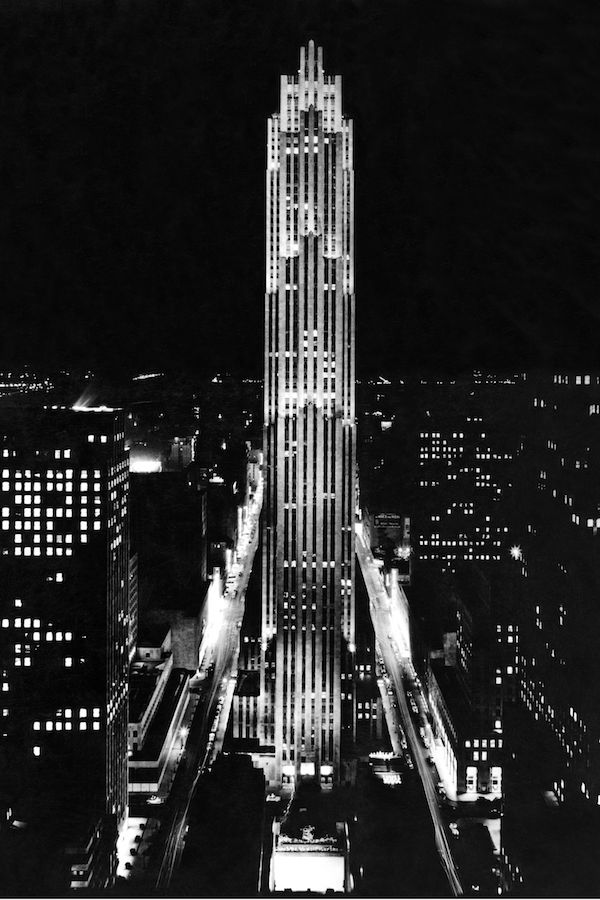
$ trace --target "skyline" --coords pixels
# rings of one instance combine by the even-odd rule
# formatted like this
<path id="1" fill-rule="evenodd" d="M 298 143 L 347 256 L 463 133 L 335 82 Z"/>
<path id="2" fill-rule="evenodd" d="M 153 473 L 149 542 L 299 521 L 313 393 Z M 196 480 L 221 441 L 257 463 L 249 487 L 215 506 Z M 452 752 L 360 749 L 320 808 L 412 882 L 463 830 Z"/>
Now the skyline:
<path id="1" fill-rule="evenodd" d="M 269 896 L 287 891 L 385 896 L 552 896 L 555 884 L 583 889 L 600 878 L 592 844 L 600 826 L 600 733 L 597 652 L 600 510 L 600 393 L 593 283 L 591 140 L 577 142 L 572 121 L 585 119 L 580 75 L 592 72 L 585 54 L 578 57 L 565 88 L 561 53 L 584 30 L 568 26 L 562 0 L 454 0 L 404 0 L 372 10 L 364 2 L 264 4 L 269 14 L 194 0 L 25 0 L 24 12 L 10 5 L 9 91 L 7 241 L 12 267 L 0 267 L 13 307 L 3 332 L 0 412 L 3 468 L 1 637 L 2 653 L 0 860 L 11 892 L 61 896 L 69 887 L 120 896 Z M 16 51 L 29 42 L 38 78 L 26 80 Z M 545 44 L 549 20 L 563 24 L 564 44 Z M 26 353 L 35 372 L 23 372 L 10 353 Z"/>
<path id="2" fill-rule="evenodd" d="M 361 122 L 356 134 L 357 284 L 365 303 L 357 314 L 364 350 L 357 359 L 358 375 L 419 365 L 445 373 L 479 366 L 517 368 L 543 364 L 563 367 L 594 356 L 597 331 L 589 199 L 597 182 L 588 130 L 592 108 L 583 87 L 596 71 L 590 51 L 599 26 L 597 14 L 585 30 L 577 25 L 577 4 L 478 5 L 386 4 L 374 16 L 364 4 L 264 5 L 259 10 L 181 3 L 175 11 L 144 15 L 145 3 L 106 8 L 94 2 L 78 9 L 74 22 L 3 12 L 10 48 L 5 86 L 8 126 L 2 138 L 9 179 L 2 244 L 11 264 L 3 269 L 2 295 L 9 299 L 1 351 L 6 362 L 120 368 L 176 365 L 198 371 L 230 369 L 259 375 L 259 362 L 252 349 L 261 342 L 265 109 L 271 109 L 270 72 L 286 70 L 297 46 L 313 36 L 348 84 L 349 114 Z M 19 73 L 22 62 L 30 59 L 35 42 L 38 80 L 27 89 Z M 86 26 L 86 43 L 77 41 L 77 28 Z"/>

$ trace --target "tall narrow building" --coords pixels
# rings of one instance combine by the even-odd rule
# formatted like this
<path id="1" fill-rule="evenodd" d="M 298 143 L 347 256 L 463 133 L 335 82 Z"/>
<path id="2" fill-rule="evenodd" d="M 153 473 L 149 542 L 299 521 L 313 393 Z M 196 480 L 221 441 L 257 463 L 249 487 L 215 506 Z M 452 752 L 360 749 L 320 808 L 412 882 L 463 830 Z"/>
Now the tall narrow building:
<path id="1" fill-rule="evenodd" d="M 321 50 L 312 43 L 301 49 L 298 75 L 281 77 L 280 110 L 268 120 L 266 199 L 266 255 L 264 453 L 267 467 L 263 545 L 263 605 L 260 713 L 261 745 L 274 747 L 273 760 L 266 774 L 273 785 L 292 783 L 302 775 L 314 775 L 324 782 L 337 781 L 340 773 L 340 749 L 346 706 L 351 716 L 354 631 L 355 382 L 354 340 L 355 322 L 353 224 L 353 122 L 343 116 L 341 77 L 324 74 Z"/>

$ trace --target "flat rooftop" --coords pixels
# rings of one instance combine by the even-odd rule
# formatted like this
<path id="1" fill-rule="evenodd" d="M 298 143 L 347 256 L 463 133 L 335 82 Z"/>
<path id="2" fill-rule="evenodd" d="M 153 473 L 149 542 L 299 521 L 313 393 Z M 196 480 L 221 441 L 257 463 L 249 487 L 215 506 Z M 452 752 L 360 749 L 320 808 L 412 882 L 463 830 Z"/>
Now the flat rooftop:
<path id="1" fill-rule="evenodd" d="M 164 663 L 158 663 L 155 665 L 145 665 L 144 667 L 132 668 L 130 674 L 129 705 L 129 723 L 139 722 L 142 718 L 154 691 L 159 678 L 164 668 Z"/>
<path id="2" fill-rule="evenodd" d="M 130 761 L 154 760 L 158 758 L 177 706 L 189 678 L 189 673 L 181 668 L 172 671 L 166 684 L 163 696 L 151 724 L 142 749 L 135 752 L 130 757 Z"/>

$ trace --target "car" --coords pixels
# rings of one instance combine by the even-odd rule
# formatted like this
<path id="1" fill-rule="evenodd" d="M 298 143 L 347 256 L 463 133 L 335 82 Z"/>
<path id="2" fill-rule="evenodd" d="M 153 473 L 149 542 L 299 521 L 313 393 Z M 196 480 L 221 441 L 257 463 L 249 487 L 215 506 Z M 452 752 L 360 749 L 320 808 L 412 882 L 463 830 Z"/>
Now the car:
<path id="1" fill-rule="evenodd" d="M 147 801 L 148 804 L 155 805 L 163 804 L 165 799 L 157 795 L 152 795 Z"/>

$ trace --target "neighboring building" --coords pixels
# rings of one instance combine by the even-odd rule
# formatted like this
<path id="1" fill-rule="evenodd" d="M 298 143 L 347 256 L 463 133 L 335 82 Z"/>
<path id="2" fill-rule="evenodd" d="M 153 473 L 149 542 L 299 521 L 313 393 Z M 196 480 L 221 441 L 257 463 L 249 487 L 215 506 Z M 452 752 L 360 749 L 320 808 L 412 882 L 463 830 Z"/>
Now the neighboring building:
<path id="1" fill-rule="evenodd" d="M 415 507 L 415 545 L 419 560 L 443 571 L 453 572 L 462 561 L 497 563 L 505 559 L 513 539 L 509 512 L 513 484 L 514 462 L 521 450 L 524 403 L 523 379 L 517 376 L 486 384 L 475 376 L 469 380 L 421 387 L 422 399 L 419 434 L 418 498 Z"/>
<path id="2" fill-rule="evenodd" d="M 198 664 L 198 653 L 202 637 L 203 610 L 206 600 L 208 586 L 207 569 L 207 526 L 206 491 L 191 474 L 175 472 L 132 475 L 132 549 L 137 556 L 137 573 L 140 628 L 155 624 L 167 624 L 171 626 L 175 667 L 195 670 Z"/>
<path id="3" fill-rule="evenodd" d="M 185 470 L 194 460 L 194 453 L 195 437 L 192 435 L 186 435 L 181 437 L 175 437 L 170 441 L 165 468 L 170 471 L 175 470 Z"/>
<path id="4" fill-rule="evenodd" d="M 283 817 L 272 822 L 273 842 L 270 869 L 269 888 L 272 893 L 291 892 L 295 894 L 352 893 L 353 882 L 350 870 L 348 829 L 346 823 L 337 821 L 323 809 L 323 799 L 314 788 L 319 786 L 305 782 L 298 788 Z"/>
<path id="5" fill-rule="evenodd" d="M 443 649 L 433 653 L 426 675 L 428 701 L 432 716 L 431 726 L 435 743 L 434 754 L 445 771 L 453 795 L 472 800 L 481 792 L 494 800 L 502 797 L 504 735 L 503 708 L 507 684 L 507 669 L 514 694 L 515 649 L 505 638 L 515 634 L 509 621 L 518 598 L 517 593 L 510 596 L 512 607 L 506 597 L 495 596 L 495 585 L 473 564 L 463 564 L 455 576 L 446 576 L 438 586 Z M 507 667 L 506 659 L 512 659 L 513 668 Z"/>
<path id="6" fill-rule="evenodd" d="M 412 558 L 410 518 L 395 512 L 382 512 L 372 513 L 368 510 L 363 510 L 363 526 L 368 537 L 372 553 L 375 558 L 382 560 L 386 569 L 396 568 L 399 583 L 410 586 L 412 570 Z"/>
<path id="7" fill-rule="evenodd" d="M 115 870 L 115 839 L 127 812 L 127 726 L 129 586 L 129 480 L 122 413 L 107 409 L 79 411 L 53 408 L 1 409 L 0 430 L 2 520 L 0 567 L 0 656 L 2 660 L 2 749 L 13 816 L 28 823 L 31 835 L 45 833 L 44 854 L 62 853 L 65 845 L 81 847 L 81 856 L 72 866 L 72 886 L 99 887 L 111 883 Z M 39 861 L 39 891 L 44 892 L 43 861 Z M 60 828 L 50 811 L 60 808 Z"/>
<path id="8" fill-rule="evenodd" d="M 523 614 L 520 635 L 520 675 L 522 700 L 536 722 L 544 722 L 555 740 L 549 739 L 546 758 L 539 761 L 548 785 L 560 800 L 577 798 L 595 805 L 600 803 L 600 728 L 597 711 L 600 700 L 596 638 L 600 625 L 600 612 L 597 600 L 600 590 L 600 481 L 600 375 L 582 372 L 531 376 L 528 414 L 530 426 L 520 481 L 520 534 L 514 549 L 514 568 L 524 574 L 528 598 Z"/>
<path id="9" fill-rule="evenodd" d="M 131 794 L 158 794 L 164 797 L 169 793 L 187 737 L 187 730 L 184 723 L 190 700 L 189 684 L 190 672 L 174 667 L 171 630 L 167 625 L 146 630 L 140 637 L 136 657 L 131 668 L 128 740 L 129 768 L 129 790 Z"/>
<path id="10" fill-rule="evenodd" d="M 360 443 L 361 507 L 370 517 L 400 510 L 410 516 L 411 576 L 423 565 L 433 571 L 453 572 L 462 561 L 496 564 L 504 559 L 515 538 L 512 534 L 515 472 L 520 463 L 528 420 L 526 412 L 527 380 L 523 374 L 499 378 L 475 373 L 470 376 L 444 380 L 413 376 L 393 381 L 382 378 L 360 384 Z"/>
<path id="11" fill-rule="evenodd" d="M 340 779 L 343 721 L 351 728 L 353 692 L 351 679 L 342 683 L 342 671 L 352 675 L 354 642 L 354 596 L 355 442 L 353 137 L 352 122 L 343 116 L 341 78 L 324 74 L 321 51 L 312 42 L 300 52 L 299 75 L 281 77 L 280 110 L 268 120 L 266 225 L 265 374 L 264 397 L 265 519 L 263 553 L 263 605 L 260 713 L 260 744 L 273 758 L 265 762 L 267 779 L 274 786 L 292 783 L 302 775 Z"/>

